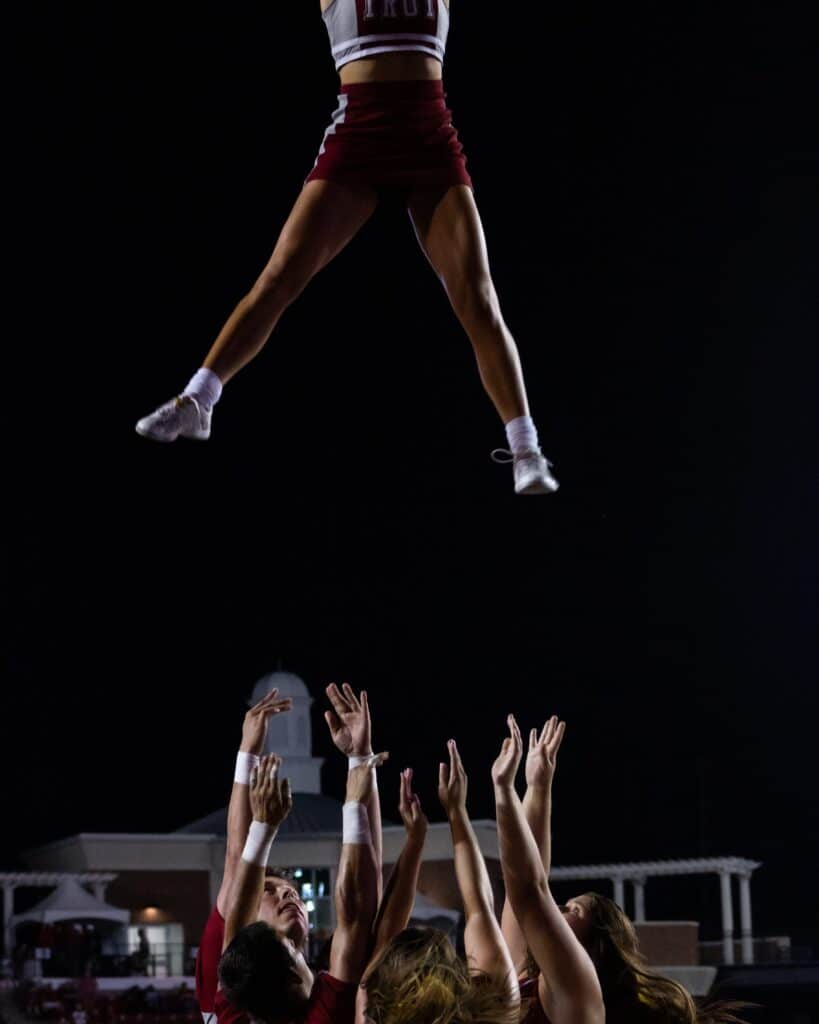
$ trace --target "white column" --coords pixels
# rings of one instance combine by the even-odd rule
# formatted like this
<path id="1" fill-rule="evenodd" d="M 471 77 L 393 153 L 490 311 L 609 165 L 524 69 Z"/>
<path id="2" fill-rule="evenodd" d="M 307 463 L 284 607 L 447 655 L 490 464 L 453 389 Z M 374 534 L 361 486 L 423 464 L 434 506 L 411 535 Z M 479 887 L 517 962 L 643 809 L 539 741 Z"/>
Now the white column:
<path id="1" fill-rule="evenodd" d="M 13 883 L 4 882 L 3 887 L 3 924 L 4 952 L 6 956 L 11 957 L 14 945 L 13 931 L 11 925 L 11 919 L 13 915 L 13 895 L 15 887 Z"/>
<path id="2" fill-rule="evenodd" d="M 646 920 L 645 913 L 645 903 L 644 892 L 646 879 L 643 877 L 632 879 L 634 895 L 634 916 L 633 920 L 636 922 L 643 922 Z"/>
<path id="3" fill-rule="evenodd" d="M 742 963 L 751 965 L 754 961 L 752 927 L 750 887 L 750 872 L 739 875 L 742 954 Z"/>
<path id="4" fill-rule="evenodd" d="M 720 875 L 721 902 L 723 937 L 723 962 L 730 965 L 734 963 L 733 934 L 733 915 L 731 881 L 731 874 L 726 870 L 721 870 Z"/>
<path id="5" fill-rule="evenodd" d="M 107 883 L 101 882 L 93 882 L 92 887 L 94 896 L 99 900 L 103 902 L 105 901 L 105 895 L 107 887 Z"/>
<path id="6" fill-rule="evenodd" d="M 614 901 L 625 911 L 624 879 L 621 877 L 614 877 L 612 881 L 614 888 Z"/>

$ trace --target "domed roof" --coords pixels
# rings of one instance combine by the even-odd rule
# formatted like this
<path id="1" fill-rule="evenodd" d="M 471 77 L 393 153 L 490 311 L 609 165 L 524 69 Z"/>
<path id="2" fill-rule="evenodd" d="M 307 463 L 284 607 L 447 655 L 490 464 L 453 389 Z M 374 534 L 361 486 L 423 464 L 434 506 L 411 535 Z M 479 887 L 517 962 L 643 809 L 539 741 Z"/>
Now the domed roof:
<path id="1" fill-rule="evenodd" d="M 312 698 L 306 685 L 302 679 L 293 673 L 282 670 L 277 670 L 260 678 L 254 687 L 249 702 L 249 706 L 253 706 L 275 687 L 279 690 L 279 697 L 291 697 L 295 699 L 306 699 L 312 703 Z"/>

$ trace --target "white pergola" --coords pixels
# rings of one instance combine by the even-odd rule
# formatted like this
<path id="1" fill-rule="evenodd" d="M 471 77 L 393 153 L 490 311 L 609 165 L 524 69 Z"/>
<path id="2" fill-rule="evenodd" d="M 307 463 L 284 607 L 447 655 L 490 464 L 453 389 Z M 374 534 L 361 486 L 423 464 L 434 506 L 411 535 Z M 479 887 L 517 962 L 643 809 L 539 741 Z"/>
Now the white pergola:
<path id="1" fill-rule="evenodd" d="M 0 883 L 3 889 L 3 928 L 4 948 L 6 955 L 10 955 L 13 948 L 12 920 L 14 916 L 14 890 L 21 887 L 54 888 L 68 880 L 73 880 L 82 885 L 90 885 L 96 898 L 104 902 L 106 887 L 117 877 L 117 873 L 93 872 L 0 872 Z"/>
<path id="2" fill-rule="evenodd" d="M 589 880 L 599 878 L 606 878 L 613 884 L 615 902 L 625 910 L 625 882 L 631 882 L 634 895 L 634 922 L 645 922 L 645 886 L 648 878 L 679 875 L 717 874 L 720 879 L 724 964 L 734 964 L 734 924 L 732 876 L 736 875 L 739 880 L 741 947 L 742 963 L 753 963 L 753 946 L 750 883 L 752 873 L 761 863 L 738 857 L 721 857 L 677 860 L 670 860 L 562 867 L 553 867 L 549 875 L 552 880 Z"/>

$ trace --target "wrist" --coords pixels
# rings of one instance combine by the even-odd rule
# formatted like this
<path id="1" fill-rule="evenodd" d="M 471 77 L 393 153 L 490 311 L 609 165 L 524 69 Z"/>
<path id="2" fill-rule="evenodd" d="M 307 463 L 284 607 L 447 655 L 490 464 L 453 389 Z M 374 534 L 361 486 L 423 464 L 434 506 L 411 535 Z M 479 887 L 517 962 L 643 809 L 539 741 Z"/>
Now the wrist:
<path id="1" fill-rule="evenodd" d="M 243 785 L 249 785 L 250 781 L 250 774 L 253 768 L 259 765 L 260 757 L 249 750 L 244 750 L 241 746 L 236 757 L 234 776 L 234 782 Z"/>
<path id="2" fill-rule="evenodd" d="M 242 859 L 251 864 L 258 866 L 266 867 L 268 862 L 271 847 L 276 835 L 278 826 L 268 822 L 260 821 L 254 818 L 250 826 L 242 855 Z"/>
<path id="3" fill-rule="evenodd" d="M 494 789 L 496 802 L 510 803 L 512 799 L 516 794 L 513 782 L 505 782 L 501 783 L 495 782 Z"/>
<path id="4" fill-rule="evenodd" d="M 343 831 L 342 840 L 343 844 L 365 845 L 371 842 L 371 833 L 369 825 L 369 820 L 366 808 L 363 803 L 353 800 L 348 800 L 343 806 Z"/>
<path id="5" fill-rule="evenodd" d="M 348 771 L 367 762 L 373 755 L 371 748 L 369 751 L 355 752 L 351 753 L 348 757 Z"/>

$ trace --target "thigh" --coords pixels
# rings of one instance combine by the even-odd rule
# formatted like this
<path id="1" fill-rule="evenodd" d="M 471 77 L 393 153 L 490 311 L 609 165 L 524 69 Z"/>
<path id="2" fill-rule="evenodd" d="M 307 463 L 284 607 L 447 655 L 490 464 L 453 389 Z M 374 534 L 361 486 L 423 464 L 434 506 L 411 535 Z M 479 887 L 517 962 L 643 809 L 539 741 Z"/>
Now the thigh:
<path id="1" fill-rule="evenodd" d="M 280 234 L 265 272 L 279 274 L 285 270 L 308 279 L 320 270 L 346 246 L 373 213 L 378 203 L 378 197 L 374 190 L 353 188 L 323 180 L 314 180 L 305 185 L 297 199 Z"/>
<path id="2" fill-rule="evenodd" d="M 433 268 L 449 289 L 460 279 L 477 280 L 490 277 L 484 232 L 472 191 L 467 185 L 457 185 L 439 190 L 420 189 L 412 192 L 408 201 L 408 210 L 420 245 Z"/>

